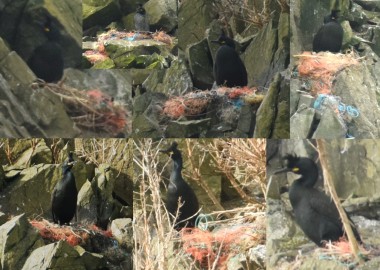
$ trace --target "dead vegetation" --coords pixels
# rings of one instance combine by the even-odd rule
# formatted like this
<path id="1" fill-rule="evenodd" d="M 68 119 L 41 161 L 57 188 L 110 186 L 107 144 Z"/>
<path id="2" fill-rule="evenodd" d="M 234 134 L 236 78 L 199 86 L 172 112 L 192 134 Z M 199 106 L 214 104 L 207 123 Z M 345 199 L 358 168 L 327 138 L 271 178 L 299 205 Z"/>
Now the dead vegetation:
<path id="1" fill-rule="evenodd" d="M 134 241 L 135 245 L 133 258 L 136 269 L 223 269 L 228 258 L 238 253 L 243 253 L 253 246 L 264 243 L 265 239 L 265 201 L 255 197 L 256 192 L 263 192 L 266 188 L 265 163 L 265 140 L 243 140 L 239 139 L 223 140 L 178 140 L 185 163 L 183 174 L 184 178 L 192 185 L 198 185 L 215 205 L 214 209 L 207 214 L 208 218 L 212 216 L 214 221 L 208 221 L 207 227 L 213 231 L 202 231 L 198 229 L 188 229 L 177 232 L 169 220 L 169 215 L 164 206 L 162 190 L 164 185 L 163 176 L 166 168 L 171 161 L 164 158 L 158 151 L 166 147 L 169 142 L 160 141 L 155 143 L 150 139 L 134 141 L 135 186 L 134 191 Z M 210 163 L 216 174 L 224 174 L 239 194 L 242 206 L 230 209 L 225 208 L 218 197 L 208 183 L 203 179 L 202 168 L 206 163 Z"/>
<path id="2" fill-rule="evenodd" d="M 262 29 L 270 20 L 274 11 L 272 10 L 274 5 L 270 5 L 275 1 L 273 0 L 252 0 L 254 1 L 246 0 L 223 0 L 221 1 L 215 1 L 213 5 L 215 11 L 219 16 L 219 20 L 223 25 L 228 26 L 231 18 L 235 18 L 244 22 L 248 25 L 253 25 L 254 28 Z M 289 12 L 289 5 L 287 0 L 276 0 L 277 4 L 279 5 L 282 12 Z"/>
<path id="3" fill-rule="evenodd" d="M 316 96 L 319 94 L 331 94 L 333 82 L 339 71 L 340 71 L 347 67 L 354 65 L 358 65 L 360 60 L 358 56 L 353 52 L 348 54 L 336 54 L 328 52 L 321 52 L 317 54 L 311 54 L 311 52 L 305 52 L 300 55 L 295 55 L 298 59 L 298 72 L 300 77 L 306 78 L 311 86 L 311 95 Z"/>
<path id="4" fill-rule="evenodd" d="M 34 87 L 40 87 L 50 92 L 59 97 L 63 104 L 67 113 L 79 129 L 88 130 L 97 132 L 102 131 L 114 136 L 118 136 L 119 134 L 124 132 L 129 133 L 131 130 L 131 122 L 129 119 L 129 112 L 126 107 L 126 105 L 114 100 L 112 97 L 103 92 L 99 89 L 93 89 L 85 91 L 81 90 L 62 84 L 58 84 L 39 82 L 34 85 Z"/>

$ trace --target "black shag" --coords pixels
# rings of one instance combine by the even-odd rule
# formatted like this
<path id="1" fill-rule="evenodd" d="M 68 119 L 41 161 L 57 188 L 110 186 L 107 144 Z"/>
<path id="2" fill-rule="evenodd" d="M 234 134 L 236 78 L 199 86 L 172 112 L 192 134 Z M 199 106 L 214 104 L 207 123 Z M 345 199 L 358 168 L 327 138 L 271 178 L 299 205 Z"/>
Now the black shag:
<path id="1" fill-rule="evenodd" d="M 137 7 L 135 17 L 134 15 L 135 30 L 138 31 L 149 31 L 149 24 L 145 9 L 144 8 L 140 2 Z"/>
<path id="2" fill-rule="evenodd" d="M 51 17 L 46 17 L 45 24 L 40 26 L 43 28 L 44 33 L 48 40 L 44 43 L 36 48 L 33 52 L 31 56 L 28 61 L 28 65 L 37 77 L 47 82 L 55 82 L 59 81 L 62 77 L 63 73 L 64 65 L 61 47 L 58 43 L 61 37 L 59 30 L 56 26 L 54 26 Z"/>
<path id="3" fill-rule="evenodd" d="M 67 160 L 63 163 L 62 170 L 62 179 L 58 182 L 53 191 L 51 203 L 53 220 L 55 223 L 59 223 L 60 225 L 69 223 L 72 219 L 76 213 L 77 197 L 78 192 L 77 191 L 74 174 L 71 171 L 74 164 L 73 154 L 74 153 L 70 152 Z"/>
<path id="4" fill-rule="evenodd" d="M 324 20 L 324 24 L 318 31 L 313 40 L 313 52 L 327 51 L 335 53 L 339 52 L 341 48 L 343 39 L 343 28 L 337 20 L 339 10 L 332 10 L 330 15 L 325 16 Z"/>
<path id="5" fill-rule="evenodd" d="M 179 206 L 182 205 L 179 209 L 179 213 L 176 220 L 174 222 L 176 229 L 180 229 L 186 227 L 194 227 L 199 207 L 198 201 L 196 196 L 193 190 L 184 180 L 181 173 L 183 165 L 182 157 L 181 153 L 177 148 L 178 144 L 174 141 L 169 148 L 164 150 L 160 150 L 160 152 L 166 153 L 172 158 L 173 162 L 173 169 L 170 176 L 170 181 L 168 187 L 166 204 L 166 208 L 172 216 L 176 216 L 177 211 Z"/>
<path id="6" fill-rule="evenodd" d="M 344 235 L 343 225 L 339 215 L 339 213 L 332 199 L 323 192 L 313 188 L 318 178 L 318 169 L 314 161 L 309 158 L 299 157 L 292 155 L 288 155 L 284 158 L 287 162 L 287 167 L 274 173 L 276 174 L 284 172 L 292 172 L 302 176 L 293 182 L 289 190 L 289 198 L 295 215 L 295 219 L 297 223 L 304 232 L 313 242 L 319 246 L 323 246 L 323 241 L 336 241 Z M 355 227 L 352 225 L 351 227 L 357 240 L 361 242 L 360 237 Z"/>
<path id="7" fill-rule="evenodd" d="M 221 45 L 218 49 L 216 53 L 213 70 L 215 80 L 217 85 L 225 85 L 228 87 L 240 87 L 247 86 L 248 82 L 247 77 L 247 72 L 244 64 L 235 50 L 235 45 L 234 40 L 226 36 L 223 31 L 217 40 L 210 41 Z"/>

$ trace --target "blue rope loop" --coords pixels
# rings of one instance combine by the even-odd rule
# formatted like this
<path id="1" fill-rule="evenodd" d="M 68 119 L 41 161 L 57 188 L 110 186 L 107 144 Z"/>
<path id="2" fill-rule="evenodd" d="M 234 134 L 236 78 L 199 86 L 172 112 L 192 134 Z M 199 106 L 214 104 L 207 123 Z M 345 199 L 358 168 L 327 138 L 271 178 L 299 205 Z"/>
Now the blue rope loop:
<path id="1" fill-rule="evenodd" d="M 131 37 L 130 37 L 125 38 L 129 41 L 134 41 L 137 36 L 137 33 L 133 33 L 135 34 Z"/>
<path id="2" fill-rule="evenodd" d="M 340 101 L 340 98 L 337 98 L 331 95 L 321 94 L 319 94 L 316 99 L 313 105 L 314 109 L 321 110 L 323 105 L 327 99 L 332 103 L 337 103 L 337 107 L 340 113 L 342 114 L 346 113 L 352 117 L 356 118 L 360 115 L 359 111 L 356 107 L 349 105 L 347 105 Z"/>
<path id="3" fill-rule="evenodd" d="M 207 214 L 202 214 L 202 213 L 198 215 L 195 222 L 195 226 L 200 229 L 204 231 L 206 231 L 209 227 L 209 222 L 214 220 L 212 216 Z"/>
<path id="4" fill-rule="evenodd" d="M 321 109 L 321 107 L 324 101 L 327 96 L 326 94 L 319 94 L 314 103 L 313 107 L 316 109 Z"/>
<path id="5" fill-rule="evenodd" d="M 358 117 L 359 115 L 359 110 L 356 108 L 352 106 L 347 106 L 346 110 L 348 114 L 352 116 L 353 117 Z"/>

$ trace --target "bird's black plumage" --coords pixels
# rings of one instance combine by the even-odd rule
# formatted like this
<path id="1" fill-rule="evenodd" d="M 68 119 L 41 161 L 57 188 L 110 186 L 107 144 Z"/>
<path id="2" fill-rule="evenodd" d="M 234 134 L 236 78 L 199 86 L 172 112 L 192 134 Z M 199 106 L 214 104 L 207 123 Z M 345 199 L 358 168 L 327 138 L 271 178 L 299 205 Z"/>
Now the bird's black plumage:
<path id="1" fill-rule="evenodd" d="M 63 74 L 64 64 L 61 47 L 60 47 L 59 43 L 61 36 L 59 30 L 53 23 L 51 17 L 46 17 L 46 21 L 41 27 L 47 39 L 47 41 L 35 49 L 32 54 L 28 61 L 28 65 L 37 77 L 47 82 L 56 82 L 61 79 Z"/>
<path id="2" fill-rule="evenodd" d="M 70 152 L 67 160 L 63 163 L 62 170 L 62 179 L 58 182 L 53 191 L 51 202 L 53 221 L 62 225 L 70 222 L 76 213 L 77 197 L 78 192 L 77 191 L 74 174 L 71 171 L 72 166 L 73 168 L 74 161 L 72 152 Z"/>
<path id="3" fill-rule="evenodd" d="M 146 11 L 142 5 L 143 4 L 138 4 L 134 18 L 135 28 L 136 31 L 149 31 L 149 24 L 148 19 L 146 13 Z"/>
<path id="4" fill-rule="evenodd" d="M 332 10 L 331 14 L 325 16 L 324 20 L 324 24 L 318 31 L 313 40 L 313 52 L 327 51 L 335 53 L 339 52 L 341 48 L 343 39 L 343 28 L 337 20 L 339 10 Z"/>
<path id="5" fill-rule="evenodd" d="M 287 160 L 287 167 L 274 173 L 276 174 L 284 172 L 292 172 L 302 176 L 293 182 L 289 190 L 289 196 L 292 207 L 294 211 L 296 222 L 308 237 L 319 246 L 323 245 L 323 241 L 336 241 L 344 235 L 343 225 L 336 207 L 331 198 L 325 194 L 325 193 L 314 188 L 314 186 L 318 178 L 318 169 L 314 161 L 309 158 L 301 157 L 297 157 L 293 155 L 288 155 L 284 158 Z M 360 237 L 355 227 L 352 224 L 352 229 L 356 238 L 361 242 Z"/>
<path id="6" fill-rule="evenodd" d="M 174 216 L 176 215 L 178 207 L 182 204 L 179 210 L 179 214 L 177 218 L 174 222 L 176 229 L 180 229 L 186 227 L 195 227 L 195 222 L 199 208 L 198 200 L 193 190 L 184 180 L 181 173 L 183 165 L 182 157 L 181 153 L 177 148 L 177 143 L 173 142 L 171 146 L 167 149 L 160 151 L 168 154 L 172 158 L 173 162 L 173 169 L 170 176 L 170 182 L 168 188 L 167 194 L 166 207 L 170 214 Z"/>
<path id="7" fill-rule="evenodd" d="M 211 42 L 221 45 L 218 49 L 215 57 L 213 71 L 215 80 L 217 85 L 225 85 L 228 87 L 240 87 L 247 86 L 248 82 L 247 76 L 247 72 L 244 64 L 235 50 L 235 44 L 233 40 L 225 35 L 223 31 L 218 40 L 214 40 Z"/>

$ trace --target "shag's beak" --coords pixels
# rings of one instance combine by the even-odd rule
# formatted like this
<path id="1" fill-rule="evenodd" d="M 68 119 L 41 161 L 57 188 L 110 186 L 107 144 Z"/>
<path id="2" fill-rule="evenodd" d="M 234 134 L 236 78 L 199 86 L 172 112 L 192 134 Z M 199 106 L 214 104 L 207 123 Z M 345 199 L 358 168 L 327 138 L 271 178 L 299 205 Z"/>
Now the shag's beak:
<path id="1" fill-rule="evenodd" d="M 211 40 L 211 44 L 212 43 L 220 44 L 219 40 Z"/>
<path id="2" fill-rule="evenodd" d="M 177 144 L 178 143 L 174 142 L 166 149 L 159 150 L 159 152 L 165 153 L 169 156 L 170 156 L 175 152 L 173 151 L 177 148 Z"/>
<path id="3" fill-rule="evenodd" d="M 292 169 L 290 168 L 284 168 L 280 169 L 274 172 L 273 175 L 282 174 L 280 173 L 288 172 L 292 172 Z"/>
<path id="4" fill-rule="evenodd" d="M 70 166 L 76 165 L 74 164 L 78 162 L 76 161 L 71 161 L 73 162 L 68 162 L 67 165 Z"/>

